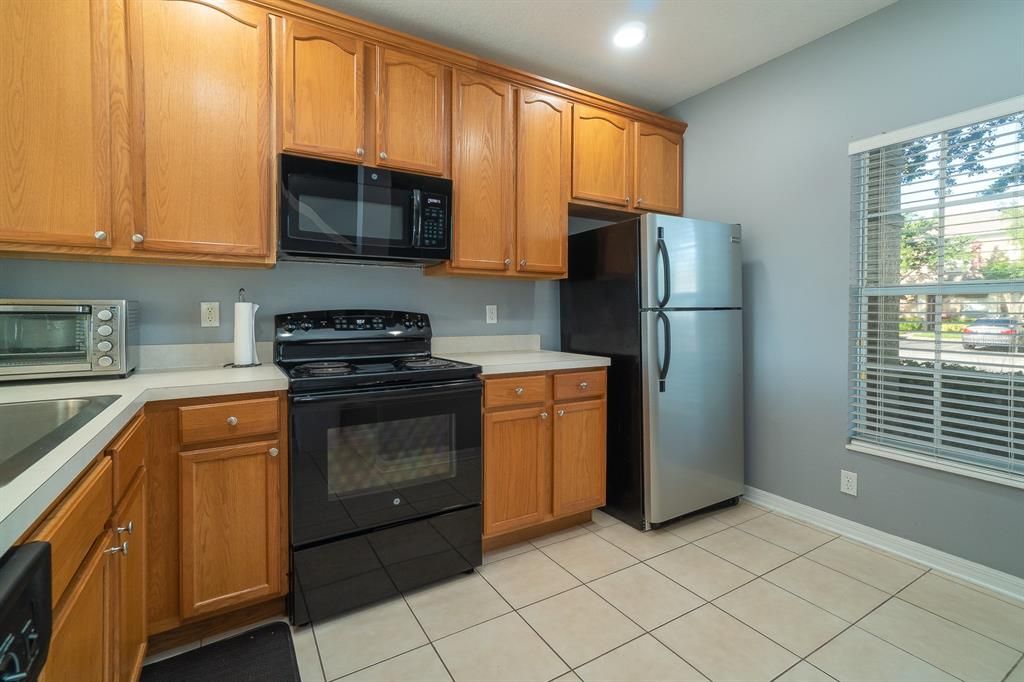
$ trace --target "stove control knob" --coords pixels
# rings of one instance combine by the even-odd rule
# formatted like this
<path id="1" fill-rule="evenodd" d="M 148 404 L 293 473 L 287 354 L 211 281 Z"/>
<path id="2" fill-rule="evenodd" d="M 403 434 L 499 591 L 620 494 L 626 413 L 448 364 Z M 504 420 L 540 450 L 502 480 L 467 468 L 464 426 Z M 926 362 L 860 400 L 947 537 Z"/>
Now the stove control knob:
<path id="1" fill-rule="evenodd" d="M 283 331 L 287 333 L 291 333 L 295 331 L 297 327 L 294 323 L 290 322 L 286 322 L 282 327 Z"/>
<path id="2" fill-rule="evenodd" d="M 423 320 L 417 320 L 416 324 L 417 328 L 422 329 L 426 326 Z"/>
<path id="3" fill-rule="evenodd" d="M 311 322 L 307 321 L 304 321 L 300 323 L 300 327 L 303 331 L 307 331 L 311 330 L 313 326 Z"/>
<path id="4" fill-rule="evenodd" d="M 413 324 L 411 320 L 405 320 L 404 323 L 405 328 L 408 329 L 412 328 Z"/>

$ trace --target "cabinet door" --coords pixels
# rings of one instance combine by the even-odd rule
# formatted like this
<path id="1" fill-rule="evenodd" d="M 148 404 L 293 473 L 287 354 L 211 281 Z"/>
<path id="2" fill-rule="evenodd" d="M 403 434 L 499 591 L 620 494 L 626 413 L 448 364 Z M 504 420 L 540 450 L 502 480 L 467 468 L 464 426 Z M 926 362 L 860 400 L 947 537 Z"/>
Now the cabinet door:
<path id="1" fill-rule="evenodd" d="M 571 155 L 572 105 L 564 99 L 523 88 L 518 93 L 516 252 L 517 270 L 524 272 L 567 273 L 568 206 L 571 174 Z"/>
<path id="2" fill-rule="evenodd" d="M 550 417 L 545 407 L 530 408 L 484 413 L 484 536 L 493 535 L 536 524 L 550 517 Z"/>
<path id="3" fill-rule="evenodd" d="M 513 114 L 512 87 L 510 83 L 457 69 L 454 76 L 453 115 L 453 141 L 454 149 L 452 173 L 454 193 L 454 215 L 452 257 L 453 267 L 483 270 L 507 270 L 511 256 L 511 234 L 513 226 L 513 179 L 512 166 Z"/>
<path id="4" fill-rule="evenodd" d="M 283 37 L 280 81 L 282 89 L 280 98 L 284 149 L 361 163 L 365 155 L 364 106 L 364 42 L 356 37 L 291 19 L 285 19 Z"/>
<path id="5" fill-rule="evenodd" d="M 278 594 L 281 586 L 283 543 L 281 516 L 281 460 L 278 441 L 266 441 L 180 453 L 181 572 L 181 616 L 186 619 L 204 613 L 261 599 Z"/>
<path id="6" fill-rule="evenodd" d="M 634 206 L 639 209 L 664 213 L 680 214 L 682 210 L 681 196 L 682 188 L 682 135 L 638 121 L 635 125 L 635 176 Z"/>
<path id="7" fill-rule="evenodd" d="M 574 107 L 573 136 L 572 198 L 594 201 L 617 206 L 630 206 L 631 201 L 632 139 L 631 129 L 632 123 L 629 119 L 606 111 L 576 103 Z"/>
<path id="8" fill-rule="evenodd" d="M 439 175 L 447 173 L 449 115 L 446 110 L 448 69 L 441 64 L 390 48 L 377 48 L 376 126 L 376 165 Z"/>
<path id="9" fill-rule="evenodd" d="M 125 553 L 117 555 L 118 566 L 117 577 L 117 618 L 115 648 L 116 679 L 125 682 L 133 682 L 139 678 L 147 646 L 146 555 L 146 469 L 141 469 L 125 495 L 113 519 L 117 544 L 124 543 Z"/>
<path id="10" fill-rule="evenodd" d="M 270 118 L 269 17 L 263 9 L 234 0 L 157 2 L 132 0 L 128 6 L 133 121 L 132 144 L 135 166 L 135 231 L 132 248 L 149 251 L 263 257 L 269 253 L 270 217 Z"/>
<path id="11" fill-rule="evenodd" d="M 74 581 L 55 611 L 50 647 L 41 679 L 47 682 L 64 682 L 70 680 L 104 681 L 112 679 L 111 653 L 113 638 L 113 591 L 116 555 L 106 552 L 115 541 L 113 533 L 105 530 L 99 537 L 77 573 Z"/>
<path id="12" fill-rule="evenodd" d="M 605 505 L 606 477 L 606 404 L 604 400 L 594 400 L 555 405 L 554 430 L 553 482 L 553 512 L 556 517 L 599 507 Z"/>
<path id="13" fill-rule="evenodd" d="M 0 243 L 107 248 L 111 247 L 111 201 L 109 64 L 110 42 L 107 2 L 79 0 L 7 0 L 3 5 L 4 28 L 0 40 L 0 90 L 4 99 L 0 111 L 0 138 L 3 151 L 0 155 Z"/>

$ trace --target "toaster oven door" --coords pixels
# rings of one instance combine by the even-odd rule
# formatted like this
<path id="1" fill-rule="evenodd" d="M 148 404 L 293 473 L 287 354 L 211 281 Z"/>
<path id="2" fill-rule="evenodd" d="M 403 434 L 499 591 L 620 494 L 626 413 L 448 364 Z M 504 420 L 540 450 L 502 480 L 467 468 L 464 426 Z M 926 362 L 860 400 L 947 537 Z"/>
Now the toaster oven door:
<path id="1" fill-rule="evenodd" d="M 0 375 L 15 377 L 22 375 L 29 379 L 32 375 L 88 371 L 92 369 L 92 322 L 91 307 L 87 305 L 36 305 L 15 304 L 0 306 Z"/>

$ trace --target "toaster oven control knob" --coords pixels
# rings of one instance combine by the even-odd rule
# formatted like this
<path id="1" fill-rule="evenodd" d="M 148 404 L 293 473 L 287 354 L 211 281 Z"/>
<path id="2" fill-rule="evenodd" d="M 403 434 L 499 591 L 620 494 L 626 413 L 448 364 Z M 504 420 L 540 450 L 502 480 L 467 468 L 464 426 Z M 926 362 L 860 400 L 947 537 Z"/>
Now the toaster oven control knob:
<path id="1" fill-rule="evenodd" d="M 105 353 L 110 351 L 112 348 L 112 342 L 105 340 L 101 340 L 103 341 L 98 342 L 96 348 L 100 351 Z"/>
<path id="2" fill-rule="evenodd" d="M 104 324 L 99 326 L 96 331 L 101 336 L 110 336 L 113 331 L 112 326 Z"/>
<path id="3" fill-rule="evenodd" d="M 97 312 L 96 316 L 99 320 L 104 321 L 108 321 L 112 319 L 112 312 L 107 309 L 102 309 Z"/>
<path id="4" fill-rule="evenodd" d="M 300 323 L 300 327 L 303 331 L 307 331 L 311 330 L 313 326 L 311 322 L 307 321 L 304 321 Z"/>
<path id="5" fill-rule="evenodd" d="M 109 367 L 113 364 L 113 360 L 110 356 L 104 355 L 98 358 L 97 363 L 102 367 Z"/>

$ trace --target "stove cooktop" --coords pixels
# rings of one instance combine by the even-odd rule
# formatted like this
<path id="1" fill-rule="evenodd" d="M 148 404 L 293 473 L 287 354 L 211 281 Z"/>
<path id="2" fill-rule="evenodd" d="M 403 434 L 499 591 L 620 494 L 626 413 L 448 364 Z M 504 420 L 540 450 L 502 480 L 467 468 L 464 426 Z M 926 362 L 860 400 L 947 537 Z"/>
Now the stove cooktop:
<path id="1" fill-rule="evenodd" d="M 408 384 L 473 378 L 480 370 L 479 366 L 435 357 L 418 357 L 402 359 L 377 358 L 354 360 L 340 360 L 308 362 L 285 367 L 293 392 L 313 391 L 374 386 L 384 384 Z"/>

